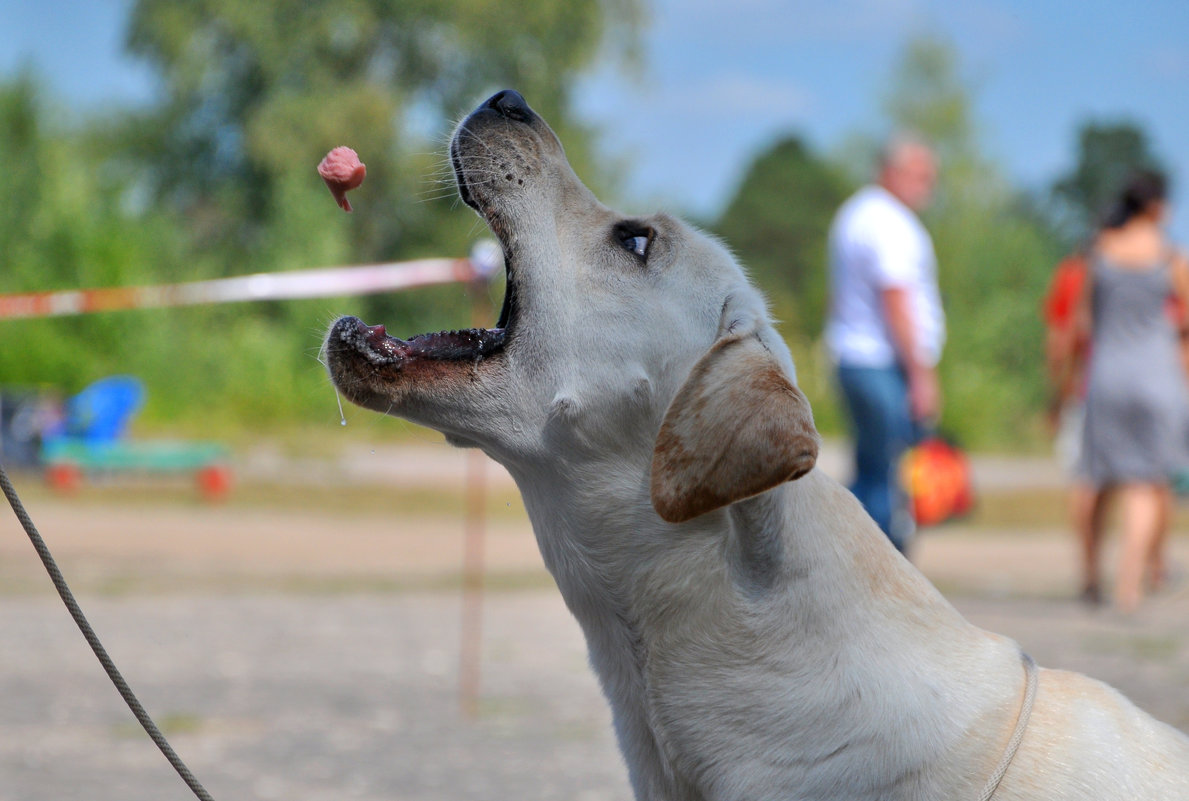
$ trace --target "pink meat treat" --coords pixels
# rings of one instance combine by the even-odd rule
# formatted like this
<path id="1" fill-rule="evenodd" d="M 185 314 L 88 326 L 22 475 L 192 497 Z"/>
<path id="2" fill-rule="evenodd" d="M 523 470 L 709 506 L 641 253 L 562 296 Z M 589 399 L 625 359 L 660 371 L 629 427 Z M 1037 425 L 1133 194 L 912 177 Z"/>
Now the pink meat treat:
<path id="1" fill-rule="evenodd" d="M 348 213 L 353 210 L 346 196 L 346 192 L 361 185 L 366 175 L 366 167 L 359 159 L 355 151 L 349 147 L 339 146 L 330 151 L 318 166 L 318 173 L 322 177 L 339 206 Z"/>

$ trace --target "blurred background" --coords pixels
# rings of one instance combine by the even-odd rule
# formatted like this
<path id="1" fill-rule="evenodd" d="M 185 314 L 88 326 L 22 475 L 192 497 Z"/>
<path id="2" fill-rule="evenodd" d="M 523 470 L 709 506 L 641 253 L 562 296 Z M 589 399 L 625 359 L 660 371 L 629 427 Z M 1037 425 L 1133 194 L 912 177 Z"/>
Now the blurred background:
<path id="1" fill-rule="evenodd" d="M 667 0 L 0 0 L 0 294 L 164 284 L 321 267 L 468 255 L 487 229 L 456 197 L 444 147 L 454 123 L 494 90 L 516 87 L 559 133 L 578 174 L 609 204 L 629 213 L 672 210 L 726 239 L 770 298 L 827 442 L 823 467 L 842 472 L 844 424 L 821 343 L 826 280 L 825 233 L 838 203 L 872 176 L 874 151 L 889 132 L 912 128 L 931 138 L 941 155 L 940 193 L 923 218 L 935 241 L 950 333 L 943 361 L 944 428 L 975 453 L 976 511 L 922 539 L 913 560 L 975 622 L 1017 638 L 1041 663 L 1103 676 L 1164 720 L 1189 728 L 1189 642 L 1184 630 L 1184 508 L 1171 547 L 1175 588 L 1127 620 L 1077 606 L 1074 544 L 1066 529 L 1065 477 L 1050 456 L 1041 302 L 1056 263 L 1084 240 L 1105 203 L 1132 167 L 1159 166 L 1172 177 L 1171 237 L 1189 244 L 1189 3 L 1171 0 L 1125 5 L 1057 0 L 841 0 L 834 2 Z M 176 439 L 234 467 L 235 476 L 199 475 L 208 505 L 189 486 L 151 475 L 68 477 L 55 495 L 30 471 L 20 489 L 131 680 L 220 798 L 627 798 L 626 782 L 578 633 L 544 572 L 514 487 L 502 471 L 442 446 L 438 435 L 349 406 L 341 412 L 317 355 L 325 327 L 340 313 L 353 313 L 400 336 L 494 322 L 499 282 L 478 298 L 459 285 L 363 296 L 119 311 L 41 319 L 0 319 L 0 398 L 73 398 L 107 376 L 132 376 L 136 387 L 118 434 L 147 443 Z M 0 535 L 0 800 L 184 798 L 184 789 L 136 732 L 57 602 L 11 517 Z M 314 167 L 336 145 L 353 146 L 369 169 L 348 216 L 336 208 Z M 478 569 L 489 594 L 480 631 L 460 594 Z M 481 640 L 482 682 L 458 689 L 478 660 L 467 638 Z M 485 536 L 487 560 L 461 566 Z"/>
<path id="2" fill-rule="evenodd" d="M 0 292 L 169 282 L 280 270 L 467 253 L 483 226 L 455 200 L 443 150 L 452 124 L 492 90 L 515 86 L 558 128 L 580 175 L 610 202 L 632 213 L 664 206 L 724 236 L 773 299 L 826 434 L 841 431 L 817 348 L 823 319 L 825 228 L 838 202 L 870 176 L 873 145 L 897 127 L 920 130 L 936 142 L 942 155 L 942 192 L 925 219 L 936 242 L 952 336 L 944 359 L 945 427 L 975 449 L 1045 448 L 1040 299 L 1054 263 L 1080 239 L 1122 174 L 1135 163 L 1161 165 L 1173 178 L 1173 238 L 1189 242 L 1189 203 L 1178 203 L 1189 172 L 1188 7 L 1174 0 L 1147 3 L 1142 10 L 1046 0 L 986 0 L 957 4 L 916 0 L 849 0 L 839 3 L 690 3 L 662 0 L 371 2 L 11 2 L 0 2 L 0 155 L 7 198 L 0 225 L 6 261 Z M 134 372 L 148 384 L 142 426 L 168 425 L 227 434 L 336 420 L 338 413 L 314 358 L 323 324 L 343 310 L 389 324 L 397 335 L 469 325 L 469 304 L 462 292 L 444 288 L 401 295 L 169 311 L 122 312 L 79 319 L 19 323 L 21 346 L 0 352 L 0 382 L 47 383 L 73 391 L 112 371 Z M 354 146 L 370 169 L 354 215 L 337 215 L 311 165 L 339 143 Z"/>

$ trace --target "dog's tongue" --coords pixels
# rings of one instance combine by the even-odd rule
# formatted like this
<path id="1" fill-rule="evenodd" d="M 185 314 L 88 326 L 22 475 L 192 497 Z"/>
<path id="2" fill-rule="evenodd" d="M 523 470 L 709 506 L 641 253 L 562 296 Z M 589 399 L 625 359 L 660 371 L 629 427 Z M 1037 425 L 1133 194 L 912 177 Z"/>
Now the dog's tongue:
<path id="1" fill-rule="evenodd" d="M 359 159 L 355 151 L 349 147 L 339 146 L 330 151 L 317 167 L 318 171 L 338 204 L 344 211 L 351 212 L 352 208 L 345 193 L 361 185 L 366 175 L 366 167 Z"/>

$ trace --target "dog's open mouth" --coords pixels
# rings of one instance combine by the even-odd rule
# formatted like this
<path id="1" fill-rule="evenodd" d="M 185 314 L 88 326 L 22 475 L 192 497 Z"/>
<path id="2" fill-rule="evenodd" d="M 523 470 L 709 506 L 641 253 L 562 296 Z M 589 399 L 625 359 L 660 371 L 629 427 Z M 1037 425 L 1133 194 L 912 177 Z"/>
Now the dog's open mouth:
<path id="1" fill-rule="evenodd" d="M 516 294 L 513 271 L 506 250 L 504 255 L 506 285 L 504 298 L 499 318 L 494 327 L 446 331 L 422 334 L 404 340 L 388 335 L 385 325 L 369 325 L 354 317 L 343 318 L 336 324 L 333 336 L 377 366 L 389 365 L 399 367 L 414 360 L 445 362 L 478 362 L 502 351 L 510 337 L 515 320 Z"/>
<path id="2" fill-rule="evenodd" d="M 517 299 L 515 272 L 506 224 L 490 196 L 489 157 L 478 170 L 464 153 L 468 146 L 488 150 L 479 137 L 464 122 L 450 146 L 450 155 L 460 199 L 482 216 L 501 244 L 506 282 L 504 299 L 498 320 L 494 328 L 479 328 L 423 334 L 404 340 L 389 336 L 384 325 L 370 326 L 353 317 L 343 318 L 336 324 L 331 336 L 355 351 L 373 365 L 399 368 L 413 362 L 479 362 L 502 351 L 513 336 L 516 323 Z M 517 93 L 505 92 L 496 96 L 484 106 L 489 114 L 494 108 L 502 119 L 525 120 L 532 114 Z"/>
<path id="3" fill-rule="evenodd" d="M 356 318 L 346 318 L 337 325 L 340 339 L 376 365 L 400 365 L 411 360 L 454 361 L 478 361 L 502 350 L 507 338 L 507 329 L 502 326 L 489 329 L 472 329 L 417 335 L 405 341 L 388 335 L 384 325 L 370 326 Z"/>

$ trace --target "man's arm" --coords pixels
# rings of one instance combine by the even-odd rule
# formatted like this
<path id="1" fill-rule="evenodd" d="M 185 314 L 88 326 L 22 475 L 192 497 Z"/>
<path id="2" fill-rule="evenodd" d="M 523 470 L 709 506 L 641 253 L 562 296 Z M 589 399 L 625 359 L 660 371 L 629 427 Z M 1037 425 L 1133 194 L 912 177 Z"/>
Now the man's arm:
<path id="1" fill-rule="evenodd" d="M 900 287 L 891 287 L 881 290 L 881 300 L 885 319 L 900 362 L 905 371 L 908 384 L 910 413 L 915 421 L 935 420 L 939 415 L 941 398 L 939 382 L 935 368 L 922 362 L 917 347 L 917 335 L 911 312 L 908 290 Z"/>

